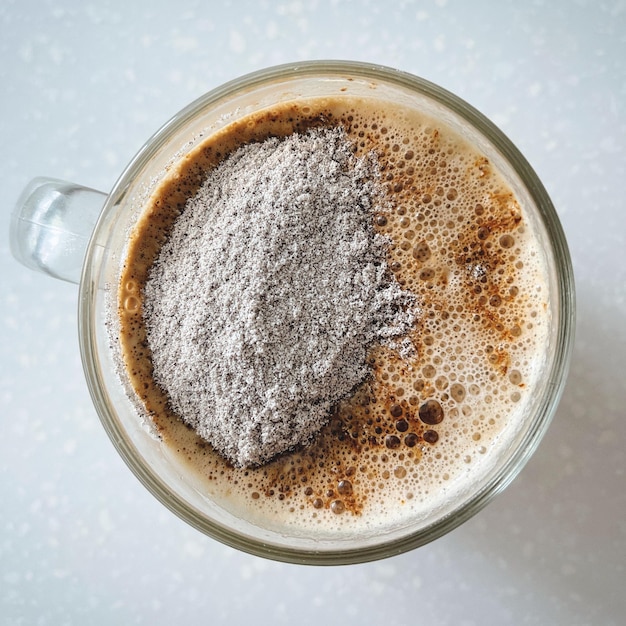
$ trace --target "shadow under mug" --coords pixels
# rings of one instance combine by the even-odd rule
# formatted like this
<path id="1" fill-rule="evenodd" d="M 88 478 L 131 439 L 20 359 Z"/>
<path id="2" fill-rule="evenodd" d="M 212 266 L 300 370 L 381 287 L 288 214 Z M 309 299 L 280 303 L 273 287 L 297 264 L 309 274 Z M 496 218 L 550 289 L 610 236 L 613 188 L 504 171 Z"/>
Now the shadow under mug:
<path id="1" fill-rule="evenodd" d="M 342 564 L 368 561 L 398 554 L 431 541 L 458 526 L 482 508 L 514 478 L 533 453 L 546 430 L 557 405 L 566 378 L 573 337 L 574 311 L 574 287 L 571 260 L 559 220 L 545 189 L 523 156 L 489 120 L 453 94 L 423 79 L 385 67 L 342 61 L 314 61 L 273 67 L 241 77 L 207 93 L 172 118 L 138 152 L 108 195 L 58 180 L 36 179 L 23 191 L 11 220 L 11 250 L 22 264 L 61 279 L 79 282 L 79 336 L 82 360 L 91 396 L 106 432 L 131 470 L 162 503 L 197 529 L 226 544 L 256 555 L 289 562 L 315 564 Z M 110 295 L 115 293 L 128 235 L 145 202 L 170 165 L 194 147 L 198 141 L 235 120 L 280 102 L 323 96 L 339 96 L 348 88 L 351 95 L 384 99 L 409 105 L 451 127 L 490 159 L 507 179 L 540 237 L 550 271 L 551 324 L 543 374 L 534 393 L 526 420 L 512 445 L 501 454 L 494 466 L 459 497 L 423 518 L 378 532 L 363 535 L 346 533 L 333 537 L 286 533 L 262 527 L 223 508 L 186 479 L 158 439 L 146 429 L 120 379 L 106 326 Z"/>

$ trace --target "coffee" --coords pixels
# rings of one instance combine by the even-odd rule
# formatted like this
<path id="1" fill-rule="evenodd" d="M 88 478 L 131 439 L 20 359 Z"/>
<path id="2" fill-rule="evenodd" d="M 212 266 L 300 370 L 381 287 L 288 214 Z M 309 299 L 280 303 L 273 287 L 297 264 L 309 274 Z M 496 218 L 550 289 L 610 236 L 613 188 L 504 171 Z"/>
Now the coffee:
<path id="1" fill-rule="evenodd" d="M 197 487 L 230 512 L 279 531 L 328 536 L 401 526 L 447 504 L 481 478 L 520 429 L 542 367 L 550 320 L 545 261 L 537 237 L 512 191 L 491 162 L 443 124 L 412 109 L 371 99 L 336 96 L 282 104 L 236 121 L 207 138 L 173 166 L 149 200 L 130 238 L 119 287 L 119 335 L 126 373 L 142 411 L 150 417 L 167 450 L 183 467 Z M 420 310 L 410 337 L 416 354 L 401 354 L 388 346 L 375 346 L 369 354 L 372 376 L 333 408 L 328 423 L 309 446 L 283 455 L 258 468 L 234 468 L 170 410 L 167 397 L 154 381 L 142 310 L 143 288 L 151 267 L 180 212 L 197 191 L 206 173 L 242 144 L 282 136 L 320 126 L 343 126 L 359 155 L 375 150 L 392 211 L 373 220 L 376 231 L 391 238 L 387 261 L 398 282 L 414 294 Z"/>

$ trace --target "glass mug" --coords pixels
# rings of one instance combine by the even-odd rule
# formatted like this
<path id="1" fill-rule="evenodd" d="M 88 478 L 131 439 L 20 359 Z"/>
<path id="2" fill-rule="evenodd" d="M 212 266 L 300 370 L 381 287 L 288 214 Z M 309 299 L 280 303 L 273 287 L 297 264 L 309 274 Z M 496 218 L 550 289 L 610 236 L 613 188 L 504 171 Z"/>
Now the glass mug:
<path id="1" fill-rule="evenodd" d="M 141 482 L 166 506 L 191 525 L 221 542 L 253 554 L 282 561 L 311 564 L 342 564 L 363 562 L 395 555 L 424 544 L 450 531 L 479 511 L 516 476 L 537 447 L 555 411 L 566 378 L 573 338 L 574 310 L 573 273 L 567 245 L 557 215 L 541 182 L 518 150 L 491 122 L 456 96 L 420 78 L 388 68 L 353 62 L 313 61 L 270 68 L 236 79 L 204 95 L 172 118 L 143 146 L 108 194 L 52 179 L 36 179 L 24 190 L 11 219 L 11 248 L 15 257 L 25 265 L 66 281 L 80 282 L 78 323 L 82 361 L 92 399 L 105 429 L 119 453 Z M 348 87 L 352 95 L 369 97 L 374 87 L 377 99 L 407 103 L 450 126 L 498 166 L 538 231 L 550 273 L 550 328 L 544 368 L 522 427 L 512 444 L 502 451 L 493 467 L 456 499 L 418 519 L 374 533 L 341 533 L 323 536 L 264 527 L 224 508 L 196 487 L 167 452 L 163 443 L 146 428 L 119 375 L 107 328 L 107 297 L 115 293 L 128 235 L 147 198 L 170 166 L 193 148 L 203 137 L 242 117 L 280 102 L 319 96 L 340 96 Z"/>

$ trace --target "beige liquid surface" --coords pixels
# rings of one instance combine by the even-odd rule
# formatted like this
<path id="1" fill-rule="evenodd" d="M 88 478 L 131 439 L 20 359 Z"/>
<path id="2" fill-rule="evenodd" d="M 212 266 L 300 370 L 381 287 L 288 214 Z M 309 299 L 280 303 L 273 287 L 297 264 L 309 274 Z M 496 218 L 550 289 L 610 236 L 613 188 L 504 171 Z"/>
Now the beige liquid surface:
<path id="1" fill-rule="evenodd" d="M 226 509 L 268 528 L 313 535 L 351 534 L 401 526 L 428 514 L 479 481 L 520 429 L 541 371 L 548 339 L 549 311 L 546 263 L 539 244 L 518 201 L 490 162 L 447 128 L 411 109 L 346 96 L 281 105 L 240 120 L 204 140 L 172 168 L 150 199 L 131 236 L 119 286 L 120 341 L 126 372 L 143 412 L 150 416 L 168 452 L 178 459 L 200 489 Z M 173 221 L 202 182 L 205 172 L 244 142 L 299 131 L 317 125 L 344 125 L 359 154 L 375 149 L 393 210 L 373 217 L 376 230 L 392 238 L 387 260 L 399 283 L 416 295 L 420 313 L 410 337 L 417 351 L 407 358 L 387 347 L 375 346 L 369 356 L 373 375 L 335 408 L 327 425 L 310 446 L 284 454 L 262 467 L 251 469 L 234 468 L 169 411 L 165 395 L 154 382 L 141 313 L 143 283 Z"/>

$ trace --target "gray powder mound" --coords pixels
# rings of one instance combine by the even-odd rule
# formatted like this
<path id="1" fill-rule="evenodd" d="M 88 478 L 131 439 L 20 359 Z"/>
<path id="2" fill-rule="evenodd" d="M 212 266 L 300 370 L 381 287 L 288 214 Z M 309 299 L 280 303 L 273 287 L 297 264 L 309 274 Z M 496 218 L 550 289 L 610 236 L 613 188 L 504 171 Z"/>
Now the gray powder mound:
<path id="1" fill-rule="evenodd" d="M 291 448 L 308 442 L 328 420 L 330 408 L 369 375 L 366 355 L 371 344 L 405 334 L 412 323 L 411 298 L 391 277 L 384 260 L 386 241 L 372 231 L 373 210 L 381 210 L 375 158 L 357 159 L 342 129 L 320 129 L 243 146 L 212 171 L 196 196 L 189 200 L 152 269 L 145 288 L 144 317 L 153 358 L 155 380 L 166 392 L 177 415 L 237 466 L 256 466 Z"/>

